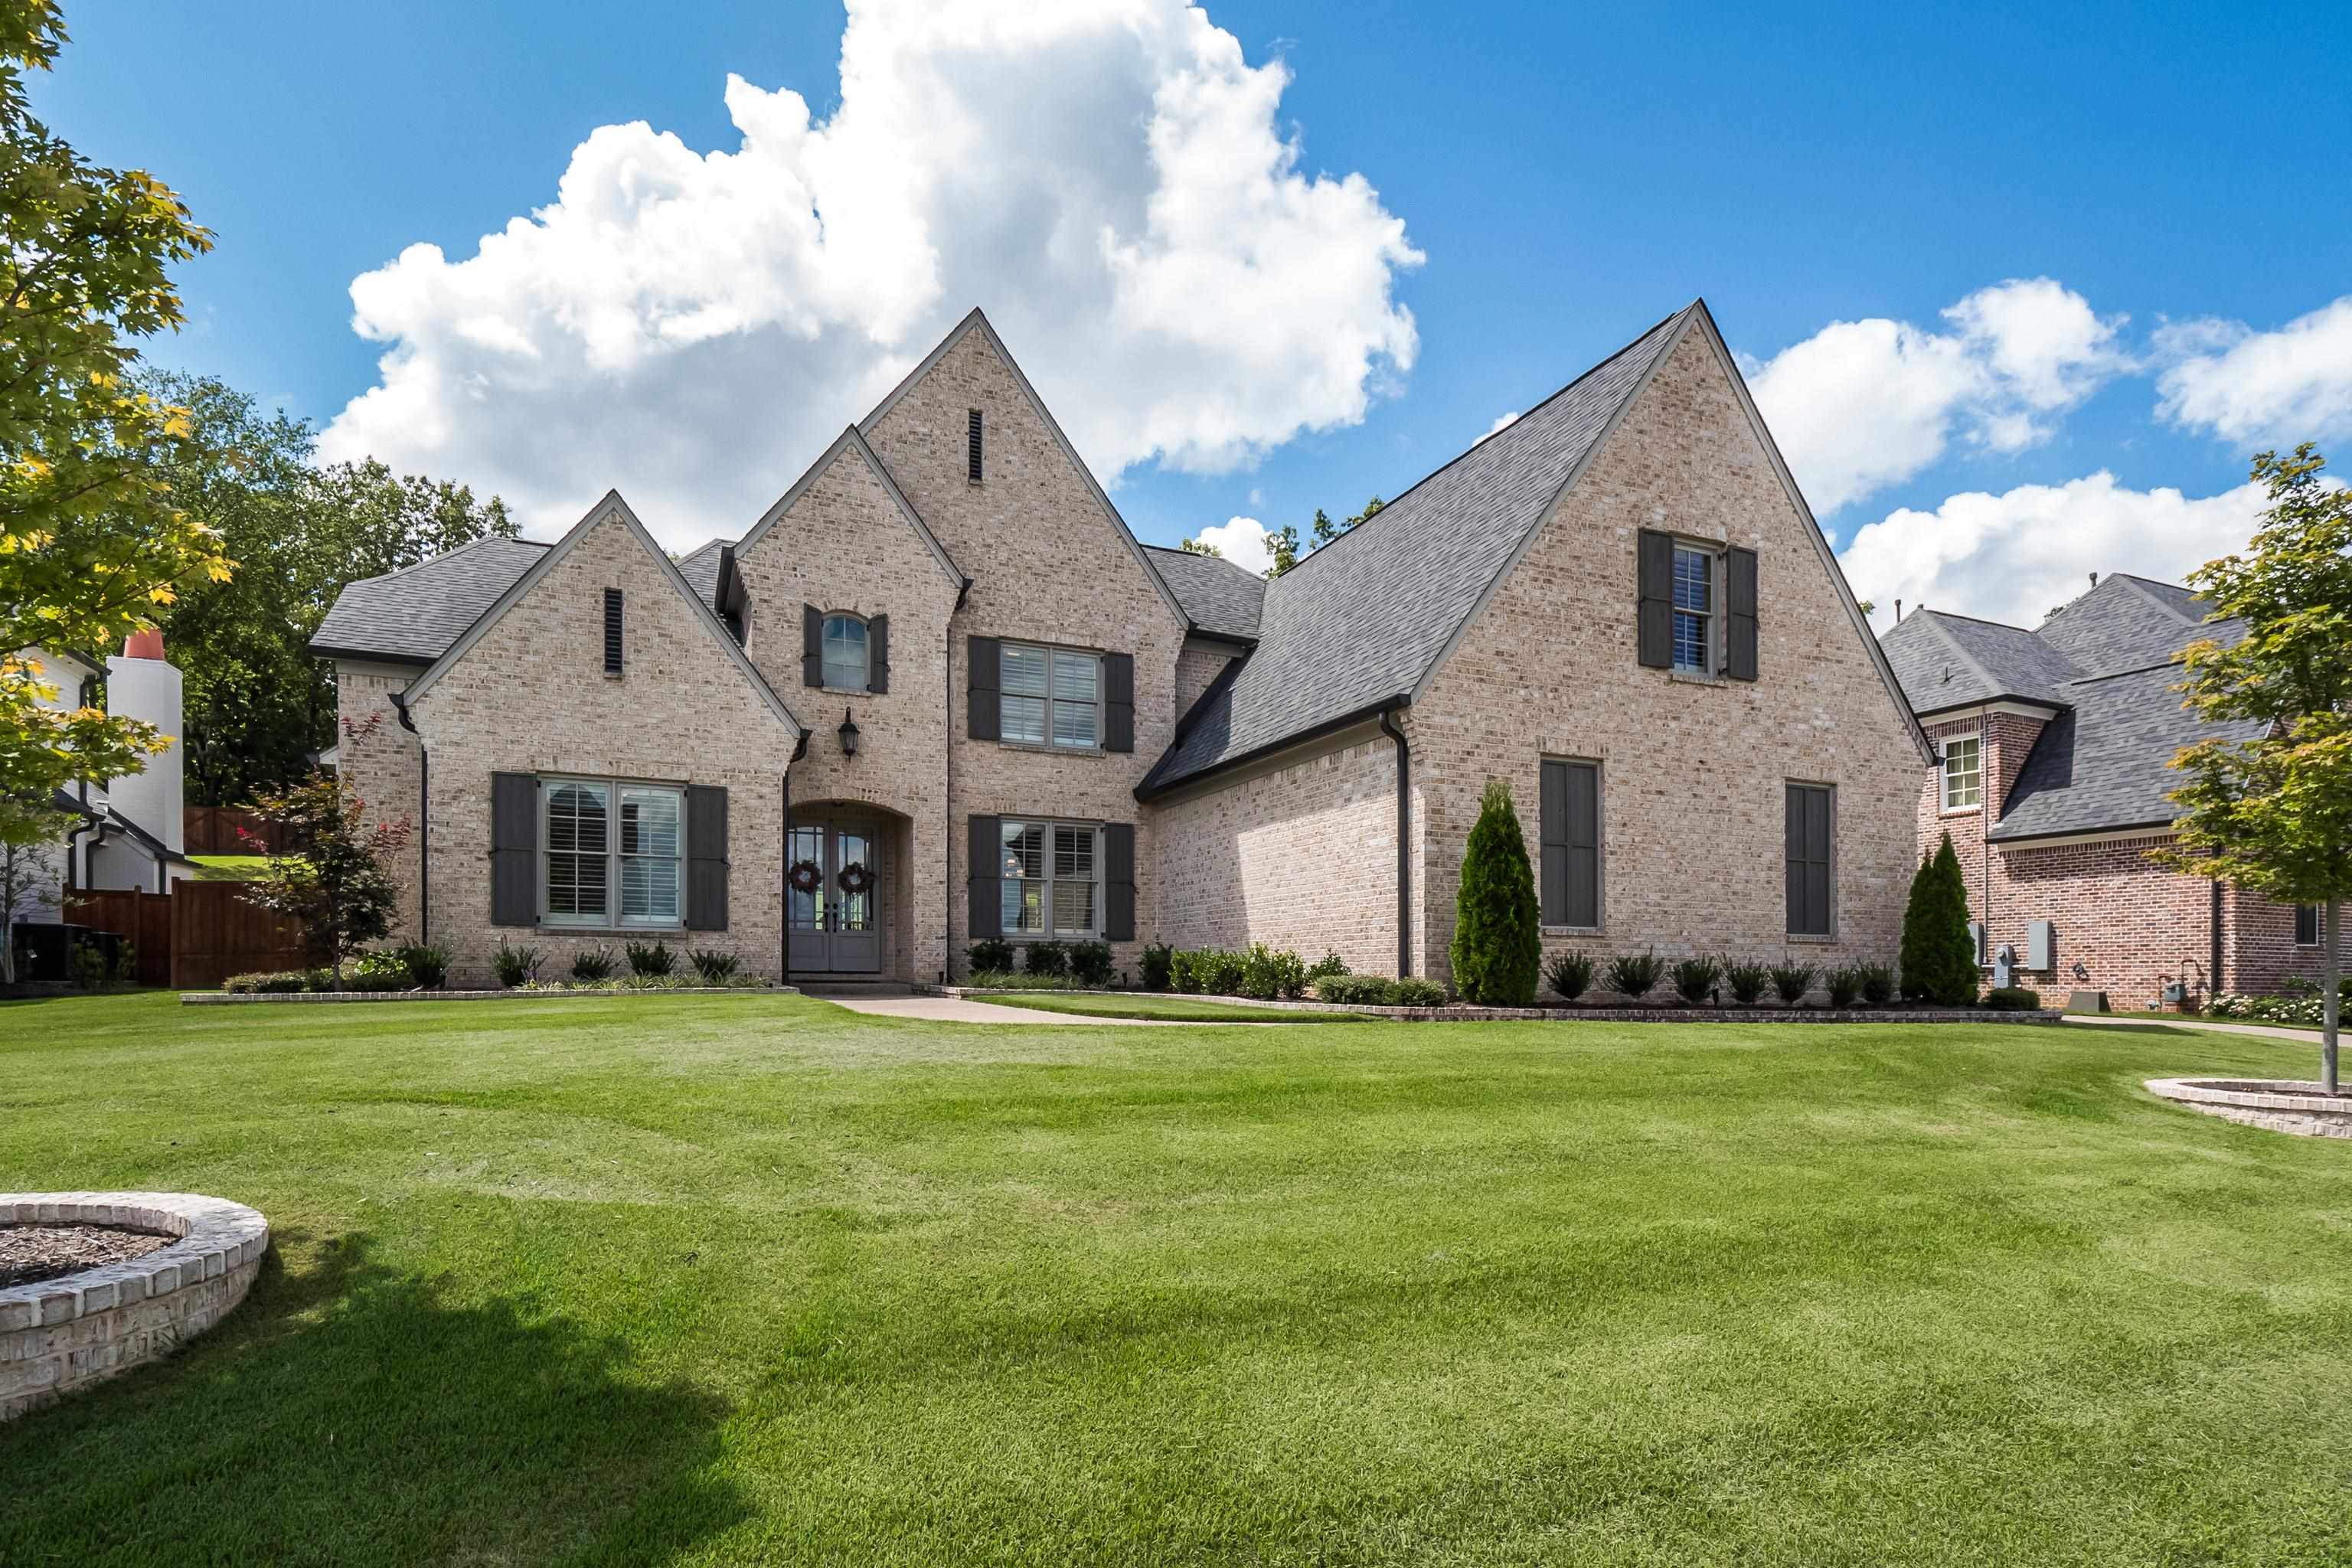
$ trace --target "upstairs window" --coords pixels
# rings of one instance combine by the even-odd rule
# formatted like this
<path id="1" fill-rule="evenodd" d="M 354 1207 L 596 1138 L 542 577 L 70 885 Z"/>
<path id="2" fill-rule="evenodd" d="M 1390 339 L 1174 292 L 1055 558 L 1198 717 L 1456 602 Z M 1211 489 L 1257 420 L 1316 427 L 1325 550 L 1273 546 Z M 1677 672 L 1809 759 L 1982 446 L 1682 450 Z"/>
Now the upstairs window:
<path id="1" fill-rule="evenodd" d="M 2320 908 L 2315 905 L 2300 905 L 2295 908 L 2294 942 L 2295 945 L 2315 947 L 2321 944 L 2321 932 Z"/>
<path id="2" fill-rule="evenodd" d="M 822 684 L 827 688 L 856 690 L 867 689 L 869 669 L 869 639 L 866 621 L 854 616 L 837 615 L 825 617 L 823 626 L 822 651 L 823 661 Z"/>
<path id="3" fill-rule="evenodd" d="M 1101 745 L 1102 658 L 1098 654 L 1007 642 L 1000 649 L 1001 741 L 1076 750 L 1098 750 Z"/>
<path id="4" fill-rule="evenodd" d="M 1979 808 L 1982 803 L 1982 770 L 1981 738 L 1976 735 L 1953 737 L 1944 742 L 1943 781 L 1943 810 L 1949 812 Z"/>
<path id="5" fill-rule="evenodd" d="M 1673 669 L 1687 673 L 1712 674 L 1715 617 L 1714 557 L 1706 552 L 1677 545 L 1674 552 L 1673 599 Z"/>
<path id="6" fill-rule="evenodd" d="M 968 449 L 967 453 L 968 482 L 976 485 L 983 481 L 983 423 L 982 411 L 974 408 L 968 410 Z"/>
<path id="7" fill-rule="evenodd" d="M 610 675 L 617 675 L 623 672 L 624 652 L 623 591 L 617 588 L 608 588 L 604 591 L 604 670 Z"/>

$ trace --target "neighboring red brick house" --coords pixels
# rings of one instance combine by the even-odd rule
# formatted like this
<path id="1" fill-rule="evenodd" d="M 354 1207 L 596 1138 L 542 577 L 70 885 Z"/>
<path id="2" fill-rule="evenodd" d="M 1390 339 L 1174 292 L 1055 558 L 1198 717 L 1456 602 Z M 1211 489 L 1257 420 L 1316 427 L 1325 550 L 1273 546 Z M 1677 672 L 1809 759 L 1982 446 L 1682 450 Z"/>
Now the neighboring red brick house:
<path id="1" fill-rule="evenodd" d="M 2115 574 L 2030 630 L 1924 608 L 1898 621 L 1881 643 L 1941 759 L 1918 806 L 1919 845 L 1924 855 L 1948 831 L 1966 874 L 1987 970 L 2003 944 L 2013 946 L 2022 982 L 2053 991 L 2104 990 L 2116 1009 L 2158 1005 L 2172 985 L 2192 1003 L 2216 991 L 2272 993 L 2293 976 L 2316 982 L 2322 966 L 2317 910 L 2284 907 L 2236 888 L 2168 871 L 2147 858 L 2172 839 L 2171 760 L 2182 748 L 2210 736 L 2250 738 L 2255 726 L 2208 724 L 2183 708 L 2178 658 L 2189 644 L 2207 637 L 2227 643 L 2243 634 L 2236 621 L 2208 622 L 2200 600 L 2179 586 Z"/>

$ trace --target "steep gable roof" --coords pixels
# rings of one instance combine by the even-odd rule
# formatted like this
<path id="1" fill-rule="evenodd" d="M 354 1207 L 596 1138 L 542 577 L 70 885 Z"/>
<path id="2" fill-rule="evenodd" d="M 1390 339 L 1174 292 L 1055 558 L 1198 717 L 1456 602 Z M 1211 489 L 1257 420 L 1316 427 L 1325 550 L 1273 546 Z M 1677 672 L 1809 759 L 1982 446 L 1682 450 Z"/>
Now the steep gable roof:
<path id="1" fill-rule="evenodd" d="M 1256 640 L 1267 580 L 1220 557 L 1147 545 L 1146 549 L 1198 632 L 1245 641 Z"/>
<path id="2" fill-rule="evenodd" d="M 730 544 L 727 540 L 713 538 L 678 560 L 677 563 L 680 574 L 697 598 L 715 610 L 719 608 L 717 595 L 723 553 Z"/>
<path id="3" fill-rule="evenodd" d="M 845 450 L 856 453 L 896 506 L 897 510 L 927 548 L 953 584 L 961 588 L 968 581 L 905 495 L 856 426 L 850 426 L 841 434 L 768 510 L 733 548 L 739 559 L 771 531 L 814 481 Z M 710 570 L 716 582 L 717 567 L 715 558 Z"/>
<path id="4" fill-rule="evenodd" d="M 2231 644 L 2243 631 L 2236 622 L 2208 623 L 2204 604 L 2187 588 L 2121 574 L 2111 574 L 2081 595 L 2050 615 L 2035 635 L 2063 653 L 2087 675 L 2124 671 L 2170 662 L 2191 642 L 2208 638 Z"/>
<path id="5" fill-rule="evenodd" d="M 2059 651 L 2030 630 L 1922 608 L 1889 629 L 1880 642 L 1915 712 L 1929 713 L 2010 698 L 2059 708 L 2067 702 L 2062 686 L 2082 673 Z"/>
<path id="6" fill-rule="evenodd" d="M 751 683 L 755 692 L 798 740 L 805 731 L 719 618 L 709 604 L 688 583 L 677 563 L 661 549 L 616 489 L 608 492 L 502 592 L 406 689 L 402 700 L 411 704 L 422 699 L 481 638 L 499 619 L 550 573 L 597 523 L 615 516 L 648 555 L 666 580 L 694 610 L 695 616 L 730 660 Z"/>
<path id="7" fill-rule="evenodd" d="M 541 542 L 488 536 L 402 570 L 347 584 L 309 643 L 310 652 L 321 658 L 353 658 L 425 666 L 436 659 L 509 588 L 545 554 L 550 546 Z"/>
<path id="8" fill-rule="evenodd" d="M 2075 681 L 2067 688 L 2072 710 L 2059 714 L 2042 730 L 2003 804 L 2000 821 L 1987 837 L 1996 842 L 2171 824 L 2179 810 L 2166 796 L 2183 781 L 2168 764 L 2179 750 L 2206 739 L 2242 742 L 2259 737 L 2266 727 L 2259 721 L 2213 722 L 2185 708 L 2178 691 L 2182 671 L 2169 663 Z"/>

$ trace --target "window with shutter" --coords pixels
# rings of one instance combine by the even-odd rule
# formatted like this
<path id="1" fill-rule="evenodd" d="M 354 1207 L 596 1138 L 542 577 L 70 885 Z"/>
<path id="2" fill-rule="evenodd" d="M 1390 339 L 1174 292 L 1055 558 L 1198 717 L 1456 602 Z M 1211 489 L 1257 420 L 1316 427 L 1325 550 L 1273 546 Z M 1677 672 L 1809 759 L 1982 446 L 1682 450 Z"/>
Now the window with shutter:
<path id="1" fill-rule="evenodd" d="M 1787 928 L 1791 936 L 1827 937 L 1834 936 L 1834 793 L 1832 785 L 1790 783 L 1786 785 L 1785 812 Z"/>
<path id="2" fill-rule="evenodd" d="M 983 479 L 982 415 L 981 410 L 974 408 L 968 410 L 968 482 L 976 485 L 982 483 Z"/>
<path id="3" fill-rule="evenodd" d="M 2294 913 L 2294 945 L 2318 947 L 2321 943 L 2319 906 L 2307 904 L 2296 906 Z"/>
<path id="4" fill-rule="evenodd" d="M 624 667 L 623 590 L 616 588 L 608 588 L 604 591 L 604 654 L 605 673 L 613 675 L 622 674 Z"/>
<path id="5" fill-rule="evenodd" d="M 1540 766 L 1540 919 L 1545 925 L 1597 931 L 1601 925 L 1601 786 L 1599 764 L 1595 762 L 1546 759 Z"/>

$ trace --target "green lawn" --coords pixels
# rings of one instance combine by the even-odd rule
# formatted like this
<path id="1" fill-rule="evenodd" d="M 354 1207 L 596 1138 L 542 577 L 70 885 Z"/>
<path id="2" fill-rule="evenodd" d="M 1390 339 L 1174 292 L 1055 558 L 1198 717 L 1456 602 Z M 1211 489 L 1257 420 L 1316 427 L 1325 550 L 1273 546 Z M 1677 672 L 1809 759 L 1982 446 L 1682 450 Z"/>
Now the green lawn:
<path id="1" fill-rule="evenodd" d="M 2312 1563 L 2352 1560 L 2352 1148 L 2226 1124 L 2146 1097 L 2140 1079 L 2181 1071 L 2308 1075 L 2309 1048 L 2251 1037 L 2083 1027 L 1337 1024 L 1311 1029 L 969 1027 L 860 1016 L 798 996 L 196 1009 L 147 994 L 0 1005 L 0 1188 L 184 1188 L 250 1201 L 271 1216 L 278 1243 L 247 1303 L 173 1361 L 0 1429 L 0 1562 L 89 1563 L 661 1563 L 1973 1564 Z"/>
<path id="2" fill-rule="evenodd" d="M 1175 994 L 1139 993 L 1122 994 L 1067 994 L 1040 991 L 974 996 L 972 1000 L 1013 1007 L 1097 1017 L 1152 1019 L 1200 1023 L 1276 1023 L 1286 1024 L 1365 1021 L 1360 1015 L 1249 1006 Z"/>
<path id="3" fill-rule="evenodd" d="M 252 880 L 266 866 L 269 857 L 263 855 L 209 854 L 188 857 L 199 868 L 194 877 L 196 880 L 215 881 L 221 880 L 236 881 Z"/>
<path id="4" fill-rule="evenodd" d="M 2092 1019 L 2105 1017 L 2153 1020 L 2193 1028 L 2205 1022 L 2225 1025 L 2295 1029 L 2311 1035 L 2315 1040 L 2322 1032 L 2318 1026 L 2253 1018 L 2221 1018 L 2206 1020 L 2198 1017 L 2155 1011 L 2111 1009 L 2108 1013 L 2101 1014 L 2068 1010 L 2067 1016 Z M 2298 1072 L 2294 1077 L 2312 1078 L 2312 1072 Z"/>

